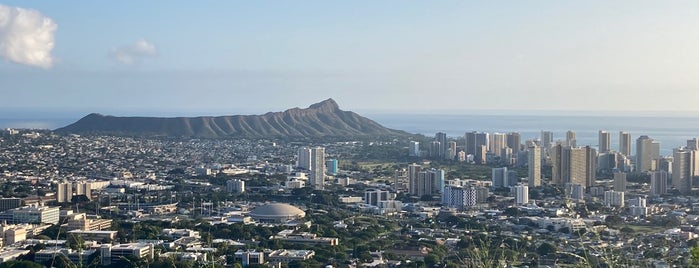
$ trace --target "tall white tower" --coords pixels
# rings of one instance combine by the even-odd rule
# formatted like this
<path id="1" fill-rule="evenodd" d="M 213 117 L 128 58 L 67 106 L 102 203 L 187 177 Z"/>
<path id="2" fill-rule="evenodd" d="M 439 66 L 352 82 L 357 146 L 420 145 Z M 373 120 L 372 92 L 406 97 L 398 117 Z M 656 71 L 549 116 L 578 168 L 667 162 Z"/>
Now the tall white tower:
<path id="1" fill-rule="evenodd" d="M 310 170 L 310 176 L 309 180 L 314 189 L 319 190 L 324 190 L 325 172 L 325 148 L 321 147 L 315 147 L 310 149 L 311 153 Z"/>

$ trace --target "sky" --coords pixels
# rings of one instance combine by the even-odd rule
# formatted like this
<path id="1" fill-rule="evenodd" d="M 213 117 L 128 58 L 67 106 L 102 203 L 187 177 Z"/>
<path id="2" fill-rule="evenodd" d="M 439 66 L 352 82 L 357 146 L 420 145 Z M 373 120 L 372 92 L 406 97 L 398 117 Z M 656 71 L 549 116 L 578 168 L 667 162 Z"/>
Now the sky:
<path id="1" fill-rule="evenodd" d="M 699 111 L 699 1 L 288 1 L 50 1 L 0 1 L 0 109 L 66 110 L 126 115 L 147 113 L 188 114 L 216 114 L 261 113 L 308 105 L 329 98 L 335 99 L 343 110 L 425 113 L 439 111 L 491 110 L 582 111 Z"/>

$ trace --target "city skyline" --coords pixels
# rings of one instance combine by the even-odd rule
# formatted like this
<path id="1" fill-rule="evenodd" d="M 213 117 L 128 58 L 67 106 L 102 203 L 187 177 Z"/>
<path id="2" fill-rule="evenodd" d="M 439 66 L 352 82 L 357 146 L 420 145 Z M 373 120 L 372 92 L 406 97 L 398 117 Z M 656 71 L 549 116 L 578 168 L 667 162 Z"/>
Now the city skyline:
<path id="1" fill-rule="evenodd" d="M 260 113 L 298 107 L 329 97 L 335 98 L 345 109 L 359 111 L 429 112 L 442 111 L 580 111 L 597 110 L 617 112 L 639 111 L 680 113 L 697 110 L 691 103 L 699 99 L 693 93 L 698 84 L 695 77 L 698 40 L 693 33 L 698 23 L 694 18 L 699 6 L 696 2 L 639 2 L 624 1 L 600 4 L 581 1 L 495 4 L 486 2 L 464 2 L 458 1 L 385 3 L 375 2 L 330 3 L 318 1 L 290 2 L 220 3 L 212 2 L 196 5 L 128 1 L 105 4 L 85 2 L 73 5 L 36 1 L 6 1 L 0 7 L 3 23 L 0 31 L 0 91 L 3 95 L 0 105 L 5 108 L 45 109 L 124 113 L 155 111 L 190 115 L 194 112 L 216 114 Z M 446 97 L 434 106 L 407 105 L 411 101 L 435 91 Z M 666 93 L 660 102 L 656 97 L 659 90 Z"/>

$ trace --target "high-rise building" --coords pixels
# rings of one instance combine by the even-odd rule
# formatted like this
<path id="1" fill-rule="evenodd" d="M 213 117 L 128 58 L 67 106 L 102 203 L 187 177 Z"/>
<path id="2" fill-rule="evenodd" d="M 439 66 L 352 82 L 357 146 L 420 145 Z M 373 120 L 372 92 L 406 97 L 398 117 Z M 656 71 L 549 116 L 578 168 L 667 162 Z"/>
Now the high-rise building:
<path id="1" fill-rule="evenodd" d="M 439 141 L 435 140 L 429 144 L 428 152 L 431 159 L 441 159 L 440 151 L 443 146 Z"/>
<path id="2" fill-rule="evenodd" d="M 619 134 L 619 152 L 628 157 L 629 156 L 631 155 L 631 151 L 632 143 L 631 134 L 628 132 L 624 131 L 620 131 Z"/>
<path id="3" fill-rule="evenodd" d="M 310 149 L 311 151 L 311 160 L 309 182 L 312 187 L 317 190 L 323 190 L 325 181 L 325 148 L 321 147 L 315 147 Z"/>
<path id="4" fill-rule="evenodd" d="M 445 158 L 449 160 L 454 160 L 456 156 L 457 152 L 457 145 L 456 141 L 449 141 L 448 144 L 448 146 L 445 153 Z"/>
<path id="5" fill-rule="evenodd" d="M 481 149 L 480 146 L 486 146 L 486 151 L 488 150 L 487 146 L 489 145 L 489 137 L 488 133 L 477 132 L 469 132 L 465 134 L 465 150 L 467 154 L 476 155 L 480 152 L 477 152 Z"/>
<path id="6" fill-rule="evenodd" d="M 516 204 L 520 205 L 527 204 L 529 203 L 528 186 L 526 185 L 518 185 L 516 186 L 515 187 L 515 198 Z"/>
<path id="7" fill-rule="evenodd" d="M 621 192 L 626 192 L 627 186 L 627 174 L 622 172 L 617 172 L 613 174 L 614 184 L 614 191 Z"/>
<path id="8" fill-rule="evenodd" d="M 552 158 L 553 162 L 552 171 L 552 183 L 562 185 L 569 183 L 582 185 L 585 187 L 591 187 L 595 181 L 596 175 L 596 160 L 597 154 L 594 148 L 589 146 L 572 148 L 563 146 L 559 144 L 552 148 Z"/>
<path id="9" fill-rule="evenodd" d="M 476 154 L 474 156 L 474 162 L 480 164 L 485 164 L 487 160 L 487 146 L 485 145 L 479 145 L 477 148 Z"/>
<path id="10" fill-rule="evenodd" d="M 307 147 L 302 147 L 298 149 L 297 156 L 297 167 L 306 170 L 310 170 L 311 166 L 311 149 Z"/>
<path id="11" fill-rule="evenodd" d="M 378 206 L 381 201 L 385 201 L 389 200 L 389 193 L 390 192 L 377 189 L 369 189 L 365 191 L 364 195 L 365 195 L 364 199 L 365 203 L 370 205 L 377 206 Z"/>
<path id="12" fill-rule="evenodd" d="M 461 162 L 465 162 L 467 159 L 467 155 L 465 151 L 459 151 L 457 154 L 457 161 Z"/>
<path id="13" fill-rule="evenodd" d="M 508 171 L 507 167 L 503 167 L 499 168 L 492 168 L 491 173 L 492 187 L 495 188 L 500 188 L 505 187 L 508 183 Z"/>
<path id="14" fill-rule="evenodd" d="M 636 171 L 641 172 L 652 171 L 657 169 L 654 164 L 654 161 L 660 157 L 660 143 L 652 139 L 645 135 L 642 135 L 637 139 L 636 144 Z"/>
<path id="15" fill-rule="evenodd" d="M 66 182 L 62 182 L 64 183 L 58 183 L 57 185 L 56 200 L 58 203 L 67 203 L 72 201 L 73 194 L 72 187 L 72 183 Z"/>
<path id="16" fill-rule="evenodd" d="M 650 194 L 652 196 L 659 196 L 667 194 L 668 174 L 666 171 L 659 170 L 651 173 L 651 177 Z"/>
<path id="17" fill-rule="evenodd" d="M 585 186 L 580 184 L 567 183 L 563 185 L 565 189 L 565 194 L 566 196 L 576 200 L 583 200 L 584 198 L 584 194 Z"/>
<path id="18" fill-rule="evenodd" d="M 687 148 L 690 150 L 699 150 L 699 139 L 695 138 L 693 138 L 688 140 L 687 141 Z"/>
<path id="19" fill-rule="evenodd" d="M 328 174 L 335 175 L 338 173 L 338 160 L 336 159 L 327 159 L 325 163 L 327 172 Z"/>
<path id="20" fill-rule="evenodd" d="M 692 150 L 683 147 L 681 148 L 675 148 L 673 151 L 672 174 L 672 184 L 679 192 L 683 194 L 687 194 L 691 192 L 692 188 L 692 179 L 695 175 L 694 171 L 695 169 L 696 155 L 696 151 Z"/>
<path id="21" fill-rule="evenodd" d="M 604 196 L 604 204 L 607 206 L 619 207 L 623 207 L 624 205 L 624 192 L 612 191 L 605 191 Z"/>
<path id="22" fill-rule="evenodd" d="M 553 145 L 553 132 L 549 131 L 541 131 L 541 145 L 545 151 L 548 151 Z"/>
<path id="23" fill-rule="evenodd" d="M 394 173 L 394 183 L 393 188 L 394 186 L 394 191 L 399 192 L 405 191 L 408 190 L 408 184 L 409 186 L 408 179 L 408 171 L 405 169 L 399 169 L 401 170 L 396 170 Z"/>
<path id="24" fill-rule="evenodd" d="M 414 194 L 418 196 L 433 195 L 439 193 L 442 189 L 444 185 L 444 170 L 430 169 L 432 170 L 422 171 L 418 173 L 417 182 L 417 188 Z"/>
<path id="25" fill-rule="evenodd" d="M 566 132 L 566 141 L 565 145 L 569 147 L 577 147 L 576 133 L 574 131 L 570 130 Z"/>
<path id="26" fill-rule="evenodd" d="M 418 191 L 418 177 L 421 172 L 421 166 L 417 164 L 410 164 L 408 167 L 408 189 L 410 194 L 413 195 L 417 195 Z"/>
<path id="27" fill-rule="evenodd" d="M 610 133 L 604 130 L 600 130 L 599 133 L 598 137 L 599 139 L 598 143 L 599 149 L 599 153 L 606 153 L 610 151 L 612 149 L 610 148 L 611 142 L 611 137 Z"/>
<path id="28" fill-rule="evenodd" d="M 245 181 L 238 179 L 232 179 L 227 181 L 227 192 L 230 193 L 244 193 L 245 191 Z"/>
<path id="29" fill-rule="evenodd" d="M 431 172 L 434 174 L 435 180 L 434 182 L 435 184 L 436 193 L 441 193 L 445 184 L 445 182 L 446 172 L 442 169 L 433 169 Z"/>
<path id="30" fill-rule="evenodd" d="M 439 159 L 445 159 L 446 155 L 447 141 L 447 134 L 443 132 L 437 132 L 435 136 L 435 141 L 439 142 L 439 146 L 437 149 L 437 153 L 434 157 L 438 158 Z"/>
<path id="31" fill-rule="evenodd" d="M 516 159 L 516 157 L 514 157 L 512 152 L 512 148 L 506 147 L 505 147 L 501 149 L 501 153 L 500 155 L 501 159 L 501 163 L 509 166 L 514 164 Z"/>
<path id="32" fill-rule="evenodd" d="M 490 152 L 491 152 L 496 155 L 502 157 L 501 153 L 503 148 L 506 147 L 506 135 L 503 133 L 495 133 L 491 136 L 490 143 Z"/>
<path id="33" fill-rule="evenodd" d="M 506 142 L 506 146 L 512 149 L 512 153 L 515 157 L 521 150 L 521 134 L 517 132 L 509 132 L 511 133 L 507 133 Z"/>
<path id="34" fill-rule="evenodd" d="M 409 146 L 409 150 L 408 155 L 412 157 L 419 157 L 420 155 L 420 143 L 417 141 L 410 141 Z"/>
<path id="35" fill-rule="evenodd" d="M 669 174 L 672 174 L 673 166 L 673 157 L 671 156 L 662 156 L 654 161 L 653 160 L 653 165 L 657 168 L 654 170 L 661 170 L 665 171 Z"/>
<path id="36" fill-rule="evenodd" d="M 83 195 L 87 197 L 88 199 L 92 199 L 91 198 L 92 183 L 88 182 L 76 182 L 74 183 L 75 191 L 75 195 Z"/>
<path id="37" fill-rule="evenodd" d="M 526 149 L 528 150 L 528 154 L 527 158 L 528 162 L 528 173 L 529 187 L 536 187 L 541 186 L 541 162 L 542 164 L 541 158 L 542 154 L 541 153 L 541 147 L 534 145 Z"/>
<path id="38" fill-rule="evenodd" d="M 442 204 L 447 207 L 462 209 L 475 206 L 477 204 L 478 196 L 478 192 L 477 188 L 472 186 L 450 185 L 446 185 L 443 190 L 442 199 Z"/>

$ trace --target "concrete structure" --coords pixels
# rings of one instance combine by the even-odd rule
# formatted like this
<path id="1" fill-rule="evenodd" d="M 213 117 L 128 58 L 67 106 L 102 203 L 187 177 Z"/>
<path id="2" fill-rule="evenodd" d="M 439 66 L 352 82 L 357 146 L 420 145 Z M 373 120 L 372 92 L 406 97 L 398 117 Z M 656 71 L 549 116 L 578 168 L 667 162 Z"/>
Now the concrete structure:
<path id="1" fill-rule="evenodd" d="M 311 163 L 309 175 L 309 184 L 316 190 L 323 190 L 325 181 L 325 148 L 321 147 L 315 147 L 311 149 Z"/>
<path id="2" fill-rule="evenodd" d="M 502 157 L 502 149 L 506 147 L 506 134 L 502 133 L 493 133 L 489 141 L 490 143 L 489 148 L 491 149 L 488 151 L 493 153 L 497 156 Z"/>
<path id="3" fill-rule="evenodd" d="M 580 184 L 568 183 L 566 184 L 565 185 L 565 190 L 566 196 L 576 200 L 583 200 L 584 198 L 585 190 L 585 186 Z"/>
<path id="4" fill-rule="evenodd" d="M 399 170 L 395 170 L 394 173 L 394 179 L 393 188 L 395 192 L 401 192 L 406 191 L 409 189 L 408 176 L 408 171 L 405 169 L 401 169 Z"/>
<path id="5" fill-rule="evenodd" d="M 75 191 L 75 195 L 83 195 L 90 199 L 92 198 L 91 194 L 92 188 L 92 183 L 88 182 L 75 182 L 74 185 Z"/>
<path id="6" fill-rule="evenodd" d="M 248 215 L 258 222 L 275 223 L 283 223 L 295 220 L 299 220 L 305 217 L 306 213 L 300 209 L 294 206 L 288 204 L 280 203 L 272 203 L 259 206 L 252 210 Z"/>
<path id="7" fill-rule="evenodd" d="M 429 142 L 428 150 L 428 154 L 429 158 L 434 159 L 442 159 L 443 156 L 440 155 L 440 150 L 444 147 L 439 141 L 435 140 L 430 143 Z"/>
<path id="8" fill-rule="evenodd" d="M 122 257 L 133 255 L 139 258 L 146 259 L 144 258 L 153 259 L 154 252 L 153 248 L 153 244 L 147 243 L 130 243 L 128 244 L 119 244 L 115 245 L 103 244 L 100 248 L 100 253 L 102 264 L 105 265 L 122 261 Z"/>
<path id="9" fill-rule="evenodd" d="M 412 157 L 419 157 L 420 155 L 420 143 L 417 141 L 410 141 L 408 155 Z"/>
<path id="10" fill-rule="evenodd" d="M 607 206 L 620 207 L 624 207 L 624 192 L 612 191 L 605 191 L 604 196 L 604 204 Z"/>
<path id="11" fill-rule="evenodd" d="M 449 141 L 447 145 L 448 145 L 446 149 L 445 155 L 445 159 L 450 160 L 455 160 L 457 155 L 457 145 L 456 141 Z"/>
<path id="12" fill-rule="evenodd" d="M 245 181 L 238 179 L 232 179 L 227 181 L 226 185 L 227 187 L 226 188 L 228 193 L 244 193 L 245 191 Z"/>
<path id="13" fill-rule="evenodd" d="M 435 141 L 438 142 L 436 149 L 435 147 L 435 151 L 431 156 L 432 158 L 439 159 L 445 159 L 446 157 L 447 142 L 448 142 L 447 138 L 447 134 L 443 132 L 439 132 L 435 134 Z"/>
<path id="14" fill-rule="evenodd" d="M 535 144 L 527 148 L 528 154 L 527 158 L 528 162 L 528 179 L 529 187 L 533 188 L 536 187 L 541 186 L 541 175 L 542 155 L 541 148 Z"/>
<path id="15" fill-rule="evenodd" d="M 70 236 L 77 236 L 81 237 L 86 240 L 89 240 L 101 242 L 110 242 L 115 240 L 117 235 L 117 231 L 101 230 L 90 231 L 80 230 L 71 230 L 66 233 Z"/>
<path id="16" fill-rule="evenodd" d="M 420 196 L 429 195 L 433 195 L 441 193 L 444 183 L 445 174 L 444 170 L 438 169 L 430 169 L 418 173 L 417 181 L 416 190 L 414 195 Z"/>
<path id="17" fill-rule="evenodd" d="M 540 144 L 546 152 L 553 146 L 553 132 L 549 131 L 543 131 L 542 129 L 541 134 L 541 144 Z"/>
<path id="18" fill-rule="evenodd" d="M 92 231 L 97 231 L 109 229 L 111 227 L 112 221 L 111 219 L 89 219 L 85 213 L 80 213 L 72 215 L 68 218 L 67 225 L 67 231 L 75 230 Z"/>
<path id="19" fill-rule="evenodd" d="M 636 142 L 636 171 L 639 172 L 653 171 L 658 168 L 654 165 L 655 160 L 660 158 L 660 143 L 652 139 L 647 136 L 643 135 L 638 138 Z"/>
<path id="20" fill-rule="evenodd" d="M 378 206 L 381 201 L 385 201 L 389 200 L 389 193 L 390 192 L 377 189 L 369 189 L 364 192 L 364 202 L 367 204 L 374 206 Z"/>
<path id="21" fill-rule="evenodd" d="M 408 190 L 411 195 L 417 195 L 418 189 L 418 177 L 421 171 L 421 166 L 417 164 L 410 164 L 408 167 L 408 174 L 407 172 L 408 180 Z"/>
<path id="22" fill-rule="evenodd" d="M 619 134 L 619 152 L 624 155 L 628 157 L 631 156 L 632 141 L 631 134 L 628 132 L 624 131 L 620 131 Z"/>
<path id="23" fill-rule="evenodd" d="M 297 161 L 296 166 L 301 169 L 306 170 L 310 170 L 311 166 L 311 150 L 307 147 L 302 147 L 298 149 L 297 154 Z"/>
<path id="24" fill-rule="evenodd" d="M 529 202 L 529 198 L 528 191 L 529 187 L 526 185 L 519 185 L 515 186 L 515 203 L 519 205 L 528 204 Z"/>
<path id="25" fill-rule="evenodd" d="M 598 139 L 599 153 L 606 153 L 610 151 L 611 149 L 611 137 L 610 133 L 604 130 L 600 130 L 598 134 Z"/>
<path id="26" fill-rule="evenodd" d="M 614 182 L 614 191 L 621 192 L 626 192 L 627 186 L 627 178 L 626 180 L 627 174 L 625 173 L 619 172 L 615 172 L 613 176 Z"/>
<path id="27" fill-rule="evenodd" d="M 477 204 L 478 196 L 478 192 L 476 187 L 471 186 L 449 185 L 445 185 L 442 196 L 442 205 L 446 207 L 461 209 L 463 209 L 475 206 Z"/>
<path id="28" fill-rule="evenodd" d="M 699 139 L 695 138 L 691 138 L 693 139 L 688 139 L 686 145 L 687 149 L 692 150 L 699 150 Z"/>
<path id="29" fill-rule="evenodd" d="M 22 199 L 18 198 L 0 198 L 0 212 L 5 211 L 12 209 L 21 207 L 23 202 Z"/>
<path id="30" fill-rule="evenodd" d="M 573 131 L 572 130 L 568 130 L 566 133 L 566 139 L 565 146 L 570 147 L 577 147 L 576 133 Z"/>
<path id="31" fill-rule="evenodd" d="M 56 257 L 61 255 L 70 261 L 71 263 L 76 265 L 76 267 L 86 267 L 89 263 L 91 255 L 97 251 L 92 249 L 78 251 L 70 249 L 62 248 L 58 249 L 54 248 L 47 248 L 39 251 L 35 253 L 34 261 L 38 263 L 45 263 L 50 262 Z"/>
<path id="32" fill-rule="evenodd" d="M 666 195 L 667 193 L 668 177 L 668 173 L 667 172 L 662 170 L 658 170 L 658 171 L 651 172 L 651 176 L 650 195 L 653 196 L 659 196 Z"/>
<path id="33" fill-rule="evenodd" d="M 269 263 L 280 263 L 287 264 L 293 261 L 301 261 L 306 260 L 312 258 L 315 254 L 315 252 L 311 250 L 291 250 L 282 249 L 278 250 L 272 251 L 266 254 L 266 257 Z"/>
<path id="34" fill-rule="evenodd" d="M 502 167 L 500 168 L 492 168 L 491 171 L 491 175 L 492 187 L 495 188 L 501 188 L 507 186 L 508 182 L 508 171 L 507 167 Z"/>
<path id="35" fill-rule="evenodd" d="M 248 267 L 249 264 L 263 264 L 265 263 L 264 252 L 259 252 L 255 250 L 249 250 L 245 251 L 241 249 L 240 249 L 234 253 L 235 259 L 241 262 L 243 268 L 244 267 Z"/>
<path id="36" fill-rule="evenodd" d="M 26 254 L 30 253 L 30 250 L 12 249 L 13 250 L 0 251 L 0 263 L 7 262 L 13 260 L 17 259 L 16 258 Z"/>
<path id="37" fill-rule="evenodd" d="M 336 159 L 327 159 L 325 162 L 326 169 L 328 174 L 335 175 L 338 173 L 338 160 Z"/>
<path id="38" fill-rule="evenodd" d="M 474 162 L 480 164 L 486 164 L 487 162 L 487 146 L 485 145 L 481 145 L 476 148 L 476 153 L 474 156 Z"/>
<path id="39" fill-rule="evenodd" d="M 3 240 L 1 241 L 5 245 L 10 245 L 26 240 L 27 236 L 27 226 L 19 225 L 12 225 L 2 224 L 0 227 L 0 234 Z"/>
<path id="40" fill-rule="evenodd" d="M 33 206 L 27 206 L 14 209 L 9 211 L 12 216 L 12 223 L 29 223 L 36 224 L 40 223 L 57 224 L 59 221 L 59 213 L 60 215 L 59 207 L 55 207 L 41 206 L 31 205 Z"/>
<path id="41" fill-rule="evenodd" d="M 57 186 L 56 197 L 56 201 L 59 203 L 67 203 L 71 202 L 73 194 L 72 189 L 73 184 L 68 182 L 64 182 L 62 183 L 58 183 Z"/>
<path id="42" fill-rule="evenodd" d="M 584 187 L 588 187 L 592 186 L 596 178 L 596 162 L 597 154 L 594 148 L 589 147 L 591 146 L 573 148 L 571 147 L 566 147 L 559 144 L 552 149 L 552 182 L 555 184 L 564 185 L 567 183 L 583 185 Z"/>
<path id="43" fill-rule="evenodd" d="M 506 146 L 512 149 L 512 153 L 515 157 L 521 150 L 521 143 L 522 145 L 521 138 L 521 134 L 517 132 L 509 132 L 511 133 L 507 133 L 506 140 Z"/>
<path id="44" fill-rule="evenodd" d="M 306 232 L 296 233 L 292 230 L 283 230 L 277 234 L 274 238 L 286 242 L 296 244 L 314 245 L 335 246 L 339 244 L 339 239 L 332 237 L 320 237 L 315 234 Z"/>
<path id="45" fill-rule="evenodd" d="M 489 133 L 477 132 L 469 132 L 465 134 L 465 149 L 466 153 L 476 156 L 480 155 L 481 146 L 485 146 L 485 151 L 489 150 L 488 149 L 489 141 Z M 485 155 L 483 153 L 483 158 Z M 479 163 L 481 162 L 476 162 Z"/>
<path id="46" fill-rule="evenodd" d="M 679 192 L 683 194 L 687 194 L 691 192 L 692 188 L 692 179 L 695 175 L 695 165 L 697 165 L 696 160 L 697 160 L 696 153 L 698 151 L 690 150 L 683 147 L 681 148 L 677 148 L 673 150 L 672 175 L 672 184 Z"/>

